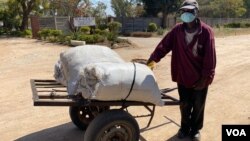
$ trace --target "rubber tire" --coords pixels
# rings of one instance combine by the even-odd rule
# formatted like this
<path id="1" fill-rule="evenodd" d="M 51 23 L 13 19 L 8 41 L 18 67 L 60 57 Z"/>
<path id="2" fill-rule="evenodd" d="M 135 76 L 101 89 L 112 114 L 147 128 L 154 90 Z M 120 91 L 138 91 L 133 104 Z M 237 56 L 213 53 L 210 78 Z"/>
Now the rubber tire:
<path id="1" fill-rule="evenodd" d="M 90 124 L 85 133 L 84 137 L 84 141 L 105 141 L 108 139 L 101 139 L 102 136 L 106 134 L 107 137 L 110 131 L 111 132 L 113 130 L 108 130 L 106 129 L 111 129 L 112 126 L 114 129 L 119 131 L 117 133 L 121 135 L 121 131 L 124 129 L 130 133 L 131 137 L 126 140 L 125 139 L 121 140 L 116 139 L 118 140 L 116 141 L 138 141 L 139 139 L 140 133 L 138 124 L 134 118 L 128 113 L 122 110 L 114 109 L 116 110 L 112 110 L 106 111 L 98 115 Z M 124 127 L 128 128 L 128 130 L 124 128 Z M 116 126 L 116 129 L 115 127 L 113 126 Z M 106 132 L 105 133 L 105 134 L 102 133 Z M 117 127 L 118 124 L 118 129 Z"/>
<path id="2" fill-rule="evenodd" d="M 91 108 L 93 109 L 89 109 L 92 107 L 81 106 L 80 107 L 76 106 L 70 106 L 69 109 L 69 113 L 71 120 L 76 127 L 77 127 L 81 130 L 86 130 L 91 121 L 97 116 L 97 115 L 98 114 L 104 111 L 109 110 L 109 107 L 97 108 L 99 107 L 93 107 Z M 95 113 L 95 114 L 93 114 L 93 110 Z M 96 110 L 99 109 L 99 111 Z M 97 113 L 96 115 L 96 111 Z"/>

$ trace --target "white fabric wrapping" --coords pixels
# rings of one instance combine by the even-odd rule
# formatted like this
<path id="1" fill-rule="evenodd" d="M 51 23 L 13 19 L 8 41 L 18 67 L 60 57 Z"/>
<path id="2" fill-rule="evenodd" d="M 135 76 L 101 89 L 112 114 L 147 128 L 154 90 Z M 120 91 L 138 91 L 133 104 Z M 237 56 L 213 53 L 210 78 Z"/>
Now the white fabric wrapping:
<path id="1" fill-rule="evenodd" d="M 67 86 L 67 81 L 64 75 L 62 65 L 60 60 L 55 64 L 54 69 L 54 76 L 55 80 L 65 86 Z"/>
<path id="2" fill-rule="evenodd" d="M 72 48 L 60 54 L 60 60 L 56 63 L 54 71 L 54 76 L 56 80 L 66 86 L 69 95 L 73 95 L 77 93 L 81 92 L 83 97 L 89 99 L 93 99 L 106 101 L 111 100 L 125 100 L 148 102 L 161 106 L 163 105 L 163 101 L 161 99 L 161 94 L 152 71 L 146 66 L 142 64 L 135 63 L 136 67 L 136 71 L 134 68 L 134 66 L 132 62 L 127 63 L 114 51 L 109 48 L 104 46 L 92 45 L 85 45 Z M 134 77 L 134 70 L 136 74 L 133 88 L 129 96 L 128 96 Z"/>
<path id="3" fill-rule="evenodd" d="M 161 99 L 161 94 L 158 86 L 155 80 L 155 78 L 152 72 L 146 65 L 135 63 L 136 67 L 136 74 L 133 88 L 130 95 L 128 96 L 134 77 L 134 67 L 133 63 L 119 63 L 106 62 L 102 63 L 93 63 L 88 65 L 81 71 L 80 76 L 81 79 L 77 89 L 78 92 L 82 92 L 83 97 L 86 98 L 100 100 L 124 100 L 126 97 L 126 100 L 149 102 L 161 106 L 163 105 L 163 101 Z"/>
<path id="4" fill-rule="evenodd" d="M 63 75 L 65 78 L 67 82 L 67 90 L 69 95 L 72 95 L 76 93 L 76 87 L 80 78 L 79 75 L 81 70 L 87 65 L 92 63 L 101 62 L 109 62 L 120 63 L 124 63 L 124 62 L 118 54 L 109 48 L 104 46 L 92 45 L 83 45 L 85 46 L 80 46 L 69 49 L 64 52 L 60 54 L 60 58 Z"/>

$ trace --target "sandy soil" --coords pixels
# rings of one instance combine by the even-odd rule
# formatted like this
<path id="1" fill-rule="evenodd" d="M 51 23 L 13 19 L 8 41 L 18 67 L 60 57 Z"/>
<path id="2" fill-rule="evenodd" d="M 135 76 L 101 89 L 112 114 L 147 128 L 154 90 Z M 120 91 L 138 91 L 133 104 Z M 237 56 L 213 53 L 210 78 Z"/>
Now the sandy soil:
<path id="1" fill-rule="evenodd" d="M 22 141 L 68 141 L 72 140 L 77 141 L 83 141 L 84 133 L 76 128 L 71 122 L 68 112 L 68 107 L 34 107 L 33 105 L 31 89 L 29 80 L 33 78 L 42 79 L 53 79 L 53 71 L 54 65 L 59 57 L 59 53 L 70 47 L 47 43 L 31 39 L 13 38 L 2 38 L 0 41 L 0 100 L 0 141 L 9 141 L 13 140 Z M 234 36 L 216 39 L 217 56 L 218 60 L 215 79 L 209 90 L 206 106 L 205 119 L 204 127 L 201 132 L 203 141 L 217 141 L 221 140 L 221 124 L 250 124 L 250 97 L 249 93 L 250 89 L 250 35 L 243 35 L 241 36 Z M 164 107 L 157 107 L 156 113 L 153 122 L 149 128 L 141 131 L 141 141 L 178 141 L 174 134 L 179 130 L 180 120 L 179 106 L 166 106 Z M 142 58 L 147 59 L 154 48 L 160 40 L 160 38 L 129 38 L 132 42 L 136 43 L 139 47 L 133 48 L 125 48 L 115 49 L 125 60 L 129 61 L 135 58 Z M 154 71 L 160 88 L 175 88 L 176 84 L 170 81 L 170 55 L 167 55 L 156 67 Z M 132 107 L 128 109 L 134 114 L 143 114 L 144 110 L 139 107 Z M 137 119 L 141 129 L 147 125 L 148 118 Z M 178 98 L 177 90 L 169 93 Z M 191 139 L 186 138 L 187 141 Z"/>

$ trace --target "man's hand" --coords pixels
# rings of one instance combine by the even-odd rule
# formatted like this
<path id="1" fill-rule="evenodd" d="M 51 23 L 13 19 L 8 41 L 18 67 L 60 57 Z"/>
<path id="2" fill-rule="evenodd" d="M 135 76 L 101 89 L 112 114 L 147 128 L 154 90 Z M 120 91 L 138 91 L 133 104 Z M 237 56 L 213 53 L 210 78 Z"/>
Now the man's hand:
<path id="1" fill-rule="evenodd" d="M 194 85 L 194 89 L 197 90 L 201 90 L 205 88 L 206 86 L 206 79 L 203 78 L 203 79 L 198 80 Z"/>
<path id="2" fill-rule="evenodd" d="M 152 71 L 154 69 L 155 65 L 156 62 L 154 61 L 149 61 L 148 60 L 147 65 Z"/>

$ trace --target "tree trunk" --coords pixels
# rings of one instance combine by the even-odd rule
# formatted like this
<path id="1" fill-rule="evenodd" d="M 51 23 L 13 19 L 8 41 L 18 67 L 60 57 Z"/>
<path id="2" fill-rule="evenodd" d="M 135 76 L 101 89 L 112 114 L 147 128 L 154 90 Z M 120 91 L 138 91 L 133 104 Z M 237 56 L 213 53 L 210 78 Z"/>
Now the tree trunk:
<path id="1" fill-rule="evenodd" d="M 167 7 L 164 7 L 163 9 L 163 13 L 162 17 L 163 15 L 162 20 L 162 28 L 166 28 L 167 26 L 166 25 L 168 13 Z"/>
<path id="2" fill-rule="evenodd" d="M 28 20 L 30 12 L 31 12 L 35 5 L 34 5 L 36 1 L 35 0 L 31 0 L 27 3 L 24 1 L 20 1 L 20 3 L 22 7 L 23 12 L 22 14 L 23 18 L 22 16 L 22 22 L 20 28 L 21 31 L 23 31 L 27 29 L 28 29 Z"/>
<path id="3" fill-rule="evenodd" d="M 20 28 L 21 31 L 23 31 L 27 29 L 28 29 L 28 20 L 29 16 L 28 18 L 29 14 L 26 13 L 28 12 L 24 12 L 23 15 L 22 22 Z"/>
<path id="4" fill-rule="evenodd" d="M 167 14 L 163 14 L 162 21 L 162 28 L 167 28 L 167 24 L 166 26 L 167 20 Z"/>

